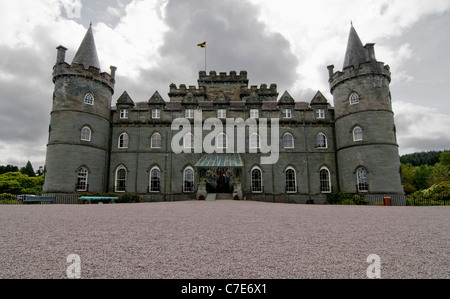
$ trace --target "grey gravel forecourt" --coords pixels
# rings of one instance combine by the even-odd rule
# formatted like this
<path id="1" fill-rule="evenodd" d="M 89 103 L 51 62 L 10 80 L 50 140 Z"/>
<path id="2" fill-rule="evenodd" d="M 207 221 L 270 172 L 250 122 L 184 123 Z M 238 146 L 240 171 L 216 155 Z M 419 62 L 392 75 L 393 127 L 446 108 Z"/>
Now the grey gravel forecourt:
<path id="1" fill-rule="evenodd" d="M 450 234 L 450 209 L 446 207 L 402 207 L 301 205 L 224 200 L 212 202 L 196 201 L 163 203 L 64 205 L 0 206 L 0 278 L 68 278 L 67 269 L 72 265 L 68 258 L 72 254 L 80 256 L 80 278 L 145 278 L 154 279 L 179 278 L 194 279 L 199 278 L 226 279 L 367 278 L 368 257 L 374 254 L 380 257 L 380 278 L 450 278 L 449 246 Z"/>

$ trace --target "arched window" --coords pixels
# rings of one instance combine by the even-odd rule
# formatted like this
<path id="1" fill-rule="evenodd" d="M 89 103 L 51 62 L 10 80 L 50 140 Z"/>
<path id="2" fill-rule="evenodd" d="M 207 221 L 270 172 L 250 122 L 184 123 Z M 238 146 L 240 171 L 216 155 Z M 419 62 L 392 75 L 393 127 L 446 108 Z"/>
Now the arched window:
<path id="1" fill-rule="evenodd" d="M 154 133 L 151 138 L 151 148 L 161 148 L 161 134 L 157 133 Z"/>
<path id="2" fill-rule="evenodd" d="M 194 169 L 193 171 L 192 167 L 188 167 L 184 170 L 183 177 L 183 192 L 187 193 L 191 193 L 194 192 Z"/>
<path id="3" fill-rule="evenodd" d="M 331 188 L 330 173 L 328 169 L 324 167 L 320 171 L 320 191 L 323 193 L 331 193 Z"/>
<path id="4" fill-rule="evenodd" d="M 359 96 L 356 92 L 352 92 L 354 93 L 351 93 L 349 97 L 350 105 L 354 105 L 359 103 Z"/>
<path id="5" fill-rule="evenodd" d="M 263 191 L 262 184 L 262 174 L 261 170 L 257 167 L 256 167 L 252 169 L 251 174 L 251 191 L 254 193 L 260 193 Z"/>
<path id="6" fill-rule="evenodd" d="M 127 172 L 126 168 L 122 165 L 117 168 L 115 178 L 115 192 L 125 192 L 126 190 L 126 186 Z"/>
<path id="7" fill-rule="evenodd" d="M 359 127 L 355 127 L 353 130 L 353 141 L 362 141 L 363 139 L 363 133 L 361 128 Z"/>
<path id="8" fill-rule="evenodd" d="M 184 136 L 183 145 L 184 143 L 184 148 L 189 148 L 189 149 L 194 147 L 194 135 L 192 133 L 188 133 Z"/>
<path id="9" fill-rule="evenodd" d="M 93 105 L 94 103 L 94 97 L 91 93 L 87 93 L 84 98 L 84 103 L 89 105 Z"/>
<path id="10" fill-rule="evenodd" d="M 80 167 L 77 174 L 77 185 L 76 190 L 82 192 L 84 192 L 88 190 L 88 170 L 84 167 Z"/>
<path id="11" fill-rule="evenodd" d="M 256 149 L 260 148 L 260 139 L 258 134 L 257 133 L 253 133 L 250 137 L 250 148 Z"/>
<path id="12" fill-rule="evenodd" d="M 129 138 L 127 133 L 123 133 L 119 136 L 118 143 L 118 148 L 128 148 L 129 144 Z"/>
<path id="13" fill-rule="evenodd" d="M 81 140 L 84 141 L 91 141 L 91 129 L 87 126 L 86 126 L 82 128 L 81 133 Z"/>
<path id="14" fill-rule="evenodd" d="M 286 133 L 283 137 L 283 147 L 286 148 L 294 148 L 294 138 L 290 133 Z"/>
<path id="15" fill-rule="evenodd" d="M 218 135 L 216 140 L 217 144 L 217 148 L 221 148 L 222 149 L 227 148 L 227 138 L 226 134 L 222 133 Z"/>
<path id="16" fill-rule="evenodd" d="M 288 168 L 287 168 L 285 173 L 286 177 L 286 184 L 285 188 L 287 193 L 293 193 L 297 192 L 296 179 L 296 174 L 295 170 L 291 167 L 290 167 Z"/>
<path id="17" fill-rule="evenodd" d="M 321 133 L 319 133 L 316 137 L 316 144 L 317 148 L 327 148 L 327 138 L 325 134 Z"/>
<path id="18" fill-rule="evenodd" d="M 367 171 L 362 167 L 358 169 L 357 174 L 357 184 L 358 192 L 368 192 L 368 186 Z"/>
<path id="19" fill-rule="evenodd" d="M 157 167 L 153 167 L 150 172 L 150 186 L 149 191 L 152 192 L 160 192 L 161 190 L 161 181 L 160 183 L 161 177 L 161 172 L 159 168 Z"/>

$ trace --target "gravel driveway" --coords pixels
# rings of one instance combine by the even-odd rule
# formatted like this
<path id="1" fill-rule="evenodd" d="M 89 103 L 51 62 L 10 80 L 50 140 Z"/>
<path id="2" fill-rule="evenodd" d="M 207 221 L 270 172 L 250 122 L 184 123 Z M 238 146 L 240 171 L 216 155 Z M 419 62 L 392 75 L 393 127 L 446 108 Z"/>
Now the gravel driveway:
<path id="1" fill-rule="evenodd" d="M 367 278 L 366 272 L 371 263 L 367 261 L 368 255 L 377 254 L 380 258 L 382 278 L 450 278 L 450 207 L 399 207 L 299 205 L 253 202 L 249 201 L 190 201 L 190 202 L 122 204 L 0 206 L 0 278 L 67 278 L 66 270 L 74 263 L 66 261 L 69 255 L 74 254 L 80 256 L 81 278 L 222 278 L 226 279 L 317 278 Z"/>

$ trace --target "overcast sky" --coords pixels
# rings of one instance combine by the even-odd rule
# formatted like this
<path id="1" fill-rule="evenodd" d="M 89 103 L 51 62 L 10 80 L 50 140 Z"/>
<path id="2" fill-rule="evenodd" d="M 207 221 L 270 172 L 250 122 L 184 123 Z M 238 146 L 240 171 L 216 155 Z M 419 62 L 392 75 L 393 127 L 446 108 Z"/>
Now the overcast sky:
<path id="1" fill-rule="evenodd" d="M 10 164 L 24 166 L 29 159 L 35 169 L 44 164 L 53 91 L 52 70 L 56 60 L 56 46 L 62 45 L 69 49 L 65 61 L 71 62 L 92 20 L 102 72 L 109 72 L 110 64 L 118 67 L 113 105 L 125 89 L 135 102 L 147 101 L 157 89 L 166 101 L 170 83 L 196 85 L 199 71 L 205 68 L 204 50 L 195 45 L 207 40 L 207 71 L 225 72 L 247 70 L 251 85 L 277 83 L 280 96 L 287 90 L 297 101 L 310 101 L 319 89 L 333 105 L 333 99 L 329 91 L 327 66 L 334 63 L 336 72 L 342 68 L 351 20 L 363 43 L 375 43 L 376 57 L 390 66 L 392 73 L 391 89 L 400 154 L 422 151 L 450 149 L 450 99 L 448 95 L 450 84 L 450 0 L 313 0 L 121 0 L 0 0 L 0 165 Z"/>

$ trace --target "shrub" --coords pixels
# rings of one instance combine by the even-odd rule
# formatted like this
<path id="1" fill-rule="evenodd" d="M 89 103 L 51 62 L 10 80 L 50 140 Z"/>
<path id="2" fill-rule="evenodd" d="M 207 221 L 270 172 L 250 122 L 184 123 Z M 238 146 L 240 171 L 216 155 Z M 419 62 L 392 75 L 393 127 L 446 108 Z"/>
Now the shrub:
<path id="1" fill-rule="evenodd" d="M 369 203 L 365 200 L 364 199 L 364 195 L 357 195 L 341 192 L 335 192 L 337 193 L 332 193 L 327 195 L 327 200 L 329 204 L 346 205 L 366 205 Z"/>
<path id="2" fill-rule="evenodd" d="M 2 193 L 4 194 L 0 194 L 0 205 L 11 204 L 21 204 L 21 202 L 17 201 L 16 198 L 17 198 L 16 195 L 11 194 L 7 193 Z"/>

